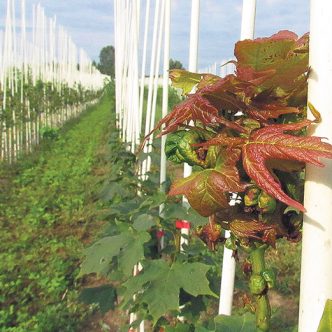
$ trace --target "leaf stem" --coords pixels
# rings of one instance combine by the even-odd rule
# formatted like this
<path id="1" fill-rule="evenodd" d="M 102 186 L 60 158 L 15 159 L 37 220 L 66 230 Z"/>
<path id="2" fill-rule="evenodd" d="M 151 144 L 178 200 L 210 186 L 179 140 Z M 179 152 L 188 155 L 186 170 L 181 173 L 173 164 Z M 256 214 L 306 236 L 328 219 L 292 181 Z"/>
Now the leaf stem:
<path id="1" fill-rule="evenodd" d="M 264 332 L 269 331 L 271 315 L 271 309 L 267 293 L 268 289 L 266 284 L 263 290 L 257 294 L 255 291 L 253 295 L 256 302 L 256 322 L 257 332 Z M 265 251 L 267 247 L 266 245 L 263 245 L 252 249 L 250 253 L 250 258 L 252 265 L 252 274 L 251 278 L 255 278 L 260 281 L 259 277 L 262 277 L 262 273 L 264 272 L 265 268 Z"/>

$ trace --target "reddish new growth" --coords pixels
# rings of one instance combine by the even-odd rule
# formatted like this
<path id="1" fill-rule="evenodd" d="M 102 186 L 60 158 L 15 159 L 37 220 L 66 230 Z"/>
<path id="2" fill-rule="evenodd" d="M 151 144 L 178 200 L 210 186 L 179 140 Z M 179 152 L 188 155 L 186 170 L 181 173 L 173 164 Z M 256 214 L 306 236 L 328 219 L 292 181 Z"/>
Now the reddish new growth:
<path id="1" fill-rule="evenodd" d="M 209 74 L 197 74 L 175 69 L 169 73 L 175 87 L 182 88 L 187 99 L 175 107 L 172 112 L 159 122 L 155 130 L 164 126 L 161 135 L 171 133 L 187 127 L 190 121 L 194 122 L 196 127 L 205 130 L 215 137 L 205 142 L 193 145 L 193 149 L 197 150 L 198 146 L 207 148 L 213 145 L 221 147 L 221 151 L 227 151 L 225 155 L 231 155 L 236 151 L 240 151 L 243 170 L 241 171 L 239 164 L 226 166 L 220 161 L 221 166 L 195 173 L 189 178 L 177 181 L 172 187 L 170 195 L 185 194 L 195 209 L 203 215 L 210 215 L 226 205 L 226 194 L 232 191 L 244 191 L 243 180 L 253 182 L 268 194 L 280 201 L 301 211 L 305 211 L 303 205 L 284 191 L 285 185 L 274 170 L 288 171 L 287 161 L 309 163 L 319 166 L 323 166 L 318 158 L 332 158 L 332 146 L 317 137 L 304 136 L 305 131 L 312 123 L 306 119 L 306 105 L 308 66 L 308 33 L 298 39 L 297 35 L 288 31 L 282 31 L 268 38 L 240 41 L 235 45 L 236 73 L 222 78 Z M 244 170 L 249 178 L 239 178 Z"/>

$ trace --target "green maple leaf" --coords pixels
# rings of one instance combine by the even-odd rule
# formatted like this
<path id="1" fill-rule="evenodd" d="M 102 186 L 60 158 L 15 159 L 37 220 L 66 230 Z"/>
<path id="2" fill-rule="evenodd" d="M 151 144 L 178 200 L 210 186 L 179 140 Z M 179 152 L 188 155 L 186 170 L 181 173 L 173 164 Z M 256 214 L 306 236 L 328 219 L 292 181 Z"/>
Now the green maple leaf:
<path id="1" fill-rule="evenodd" d="M 202 74 L 190 72 L 185 70 L 178 69 L 170 70 L 170 78 L 172 81 L 172 85 L 177 88 L 182 89 L 182 94 L 185 95 L 189 94 L 196 85 L 197 85 L 199 89 L 205 86 L 213 84 L 215 81 L 220 79 L 218 76 L 210 74 Z"/>
<path id="2" fill-rule="evenodd" d="M 110 271 L 110 264 L 116 255 L 118 258 L 119 269 L 127 276 L 131 274 L 134 266 L 137 262 L 144 258 L 144 244 L 150 240 L 150 235 L 146 232 L 136 232 L 129 230 L 128 232 L 124 232 L 118 235 L 105 237 L 95 243 L 90 247 L 85 250 L 86 257 L 82 264 L 80 274 L 81 275 L 92 273 L 96 273 L 102 275 L 107 275 Z"/>
<path id="3" fill-rule="evenodd" d="M 240 316 L 234 315 L 232 316 L 220 315 L 214 318 L 215 324 L 215 331 L 232 332 L 256 332 L 255 316 L 249 313 Z"/>
<path id="4" fill-rule="evenodd" d="M 150 261 L 148 264 L 144 265 L 141 273 L 124 283 L 125 290 L 123 296 L 125 305 L 133 302 L 133 296 L 136 295 L 136 301 L 140 303 L 145 303 L 152 318 L 154 323 L 161 317 L 170 311 L 179 311 L 179 300 L 180 288 L 193 296 L 206 295 L 217 296 L 209 289 L 209 282 L 206 276 L 210 266 L 198 262 L 192 263 L 182 263 L 176 262 L 170 265 L 162 259 Z"/>
<path id="5" fill-rule="evenodd" d="M 79 300 L 87 304 L 91 304 L 95 303 L 99 304 L 99 308 L 102 314 L 104 314 L 108 311 L 112 309 L 114 309 L 117 297 L 115 288 L 113 286 L 109 285 L 102 285 L 102 286 L 91 288 L 84 288 L 79 296 Z"/>

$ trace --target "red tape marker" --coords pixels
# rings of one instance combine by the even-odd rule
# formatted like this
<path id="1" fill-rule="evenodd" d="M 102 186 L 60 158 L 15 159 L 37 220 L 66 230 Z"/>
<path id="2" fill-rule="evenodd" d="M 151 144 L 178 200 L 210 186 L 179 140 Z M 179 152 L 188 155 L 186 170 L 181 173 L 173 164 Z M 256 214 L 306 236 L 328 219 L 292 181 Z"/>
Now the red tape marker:
<path id="1" fill-rule="evenodd" d="M 176 220 L 176 228 L 181 229 L 190 229 L 190 223 L 184 220 Z"/>
<path id="2" fill-rule="evenodd" d="M 156 235 L 159 240 L 161 238 L 164 237 L 165 233 L 163 230 L 157 230 Z"/>

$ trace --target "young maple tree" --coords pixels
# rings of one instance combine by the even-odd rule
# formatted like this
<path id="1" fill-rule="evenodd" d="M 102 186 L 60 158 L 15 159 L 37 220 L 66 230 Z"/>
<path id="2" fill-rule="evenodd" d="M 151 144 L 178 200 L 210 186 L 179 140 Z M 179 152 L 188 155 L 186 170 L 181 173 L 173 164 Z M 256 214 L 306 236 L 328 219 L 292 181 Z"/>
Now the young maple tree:
<path id="1" fill-rule="evenodd" d="M 160 135 L 169 134 L 166 143 L 166 154 L 168 159 L 176 163 L 186 162 L 195 167 L 193 174 L 186 178 L 177 180 L 171 187 L 169 195 L 185 195 L 192 207 L 203 216 L 209 217 L 209 224 L 197 230 L 196 234 L 202 237 L 212 249 L 222 240 L 221 228 L 231 231 L 231 236 L 224 244 L 236 252 L 239 248 L 249 254 L 250 266 L 245 268 L 250 271 L 249 287 L 255 306 L 257 331 L 269 331 L 271 311 L 267 291 L 275 285 L 275 277 L 272 270 L 265 268 L 264 251 L 270 246 L 274 247 L 277 239 L 285 238 L 291 241 L 301 240 L 302 214 L 306 210 L 302 204 L 304 171 L 305 162 L 321 166 L 320 158 L 332 158 L 332 146 L 318 137 L 307 136 L 307 129 L 320 119 L 319 113 L 309 104 L 314 121 L 307 120 L 307 91 L 309 34 L 300 37 L 289 31 L 281 31 L 271 37 L 240 41 L 235 46 L 235 73 L 222 78 L 211 74 L 200 74 L 179 70 L 171 70 L 170 75 L 174 87 L 181 88 L 187 98 L 160 121 L 154 131 L 162 128 Z M 230 207 L 230 202 L 236 192 L 238 203 Z"/>

